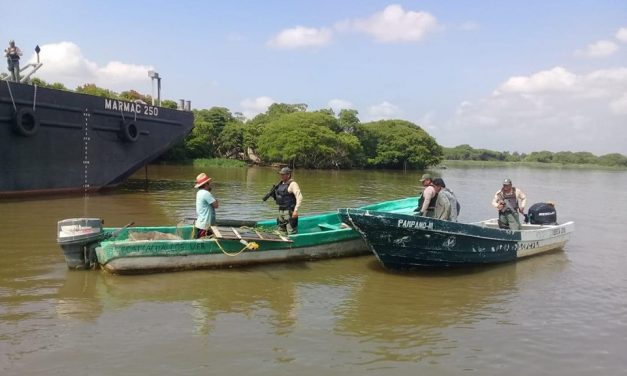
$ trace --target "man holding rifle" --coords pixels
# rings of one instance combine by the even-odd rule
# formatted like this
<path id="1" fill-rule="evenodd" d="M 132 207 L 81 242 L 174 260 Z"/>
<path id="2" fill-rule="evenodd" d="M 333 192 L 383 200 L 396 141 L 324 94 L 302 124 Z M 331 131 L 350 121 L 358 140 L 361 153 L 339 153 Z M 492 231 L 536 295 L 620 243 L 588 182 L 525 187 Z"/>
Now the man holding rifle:
<path id="1" fill-rule="evenodd" d="M 505 179 L 503 182 L 502 189 L 496 192 L 492 202 L 493 206 L 498 209 L 499 218 L 498 219 L 499 228 L 515 230 L 521 230 L 521 225 L 518 213 L 524 214 L 524 209 L 526 205 L 526 195 L 519 189 L 513 187 L 510 179 Z"/>
<path id="2" fill-rule="evenodd" d="M 277 224 L 280 231 L 289 234 L 297 234 L 298 218 L 298 210 L 302 202 L 302 195 L 298 183 L 292 179 L 292 170 L 288 167 L 283 167 L 279 172 L 281 180 L 277 185 L 273 186 L 271 190 L 262 200 L 265 201 L 272 196 L 279 207 L 279 214 L 277 218 Z"/>

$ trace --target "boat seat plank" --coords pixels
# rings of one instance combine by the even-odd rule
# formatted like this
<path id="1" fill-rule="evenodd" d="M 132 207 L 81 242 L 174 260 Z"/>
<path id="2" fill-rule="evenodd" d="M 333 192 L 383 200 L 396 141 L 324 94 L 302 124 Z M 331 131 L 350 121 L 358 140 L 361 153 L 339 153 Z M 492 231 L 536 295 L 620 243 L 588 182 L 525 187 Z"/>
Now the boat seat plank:
<path id="1" fill-rule="evenodd" d="M 261 233 L 253 229 L 245 228 L 236 228 L 224 226 L 211 226 L 211 229 L 214 235 L 217 239 L 234 240 L 252 240 L 250 241 L 260 240 L 282 242 L 292 242 L 292 240 L 279 234 L 267 233 Z"/>

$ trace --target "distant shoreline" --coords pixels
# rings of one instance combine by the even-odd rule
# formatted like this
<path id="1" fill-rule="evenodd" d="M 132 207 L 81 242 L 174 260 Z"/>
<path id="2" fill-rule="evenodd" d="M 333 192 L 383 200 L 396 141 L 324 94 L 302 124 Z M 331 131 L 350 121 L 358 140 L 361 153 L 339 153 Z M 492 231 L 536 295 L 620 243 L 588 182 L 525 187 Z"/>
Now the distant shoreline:
<path id="1" fill-rule="evenodd" d="M 526 167 L 535 168 L 558 169 L 574 169 L 597 170 L 610 170 L 623 171 L 627 170 L 627 167 L 615 166 L 607 166 L 595 164 L 571 164 L 553 163 L 531 162 L 518 162 L 496 161 L 456 160 L 443 160 L 438 166 L 432 167 L 435 169 L 440 169 L 450 167 L 481 167 L 486 168 L 509 167 Z"/>
<path id="2" fill-rule="evenodd" d="M 429 169 L 445 169 L 450 167 L 457 168 L 491 168 L 514 167 L 523 167 L 545 169 L 600 170 L 613 171 L 627 171 L 627 167 L 617 166 L 607 166 L 595 164 L 570 164 L 554 163 L 532 162 L 485 161 L 465 160 L 444 160 L 437 166 L 430 167 Z M 160 162 L 161 164 L 176 165 L 192 165 L 196 167 L 214 167 L 237 168 L 248 167 L 251 165 L 245 161 L 222 158 L 213 158 L 211 159 L 200 159 L 181 161 L 176 161 Z M 329 169 L 319 169 L 323 171 Z M 375 169 L 378 170 L 386 170 L 384 169 Z"/>

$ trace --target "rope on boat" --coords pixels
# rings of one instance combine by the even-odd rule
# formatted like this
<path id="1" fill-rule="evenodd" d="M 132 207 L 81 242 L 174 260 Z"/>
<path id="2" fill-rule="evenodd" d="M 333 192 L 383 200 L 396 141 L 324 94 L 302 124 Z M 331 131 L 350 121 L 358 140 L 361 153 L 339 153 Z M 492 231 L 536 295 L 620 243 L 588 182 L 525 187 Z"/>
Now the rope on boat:
<path id="1" fill-rule="evenodd" d="M 233 257 L 237 256 L 248 249 L 252 251 L 256 250 L 259 248 L 259 244 L 255 242 L 247 242 L 246 240 L 242 240 L 239 242 L 243 242 L 244 246 L 242 249 L 235 253 L 230 253 L 225 250 L 224 249 L 221 245 L 218 239 L 214 237 L 213 239 L 218 246 L 222 253 L 228 256 Z M 195 225 L 192 230 L 192 239 L 195 239 L 196 229 Z"/>
<path id="2" fill-rule="evenodd" d="M 239 251 L 235 253 L 229 253 L 223 249 L 223 248 L 217 238 L 214 238 L 215 242 L 218 246 L 219 248 L 225 255 L 233 257 L 237 256 L 243 252 L 248 249 L 253 250 L 259 249 L 259 245 L 255 242 L 247 242 L 244 240 L 245 244 L 243 248 Z"/>
<path id="3" fill-rule="evenodd" d="M 9 80 L 4 81 L 6 82 L 8 89 L 12 102 L 14 109 L 17 113 L 17 110 L 15 102 L 10 86 Z"/>
<path id="4" fill-rule="evenodd" d="M 37 91 L 37 86 L 38 85 L 34 84 L 34 91 L 33 108 L 33 112 L 35 112 L 36 108 Z"/>

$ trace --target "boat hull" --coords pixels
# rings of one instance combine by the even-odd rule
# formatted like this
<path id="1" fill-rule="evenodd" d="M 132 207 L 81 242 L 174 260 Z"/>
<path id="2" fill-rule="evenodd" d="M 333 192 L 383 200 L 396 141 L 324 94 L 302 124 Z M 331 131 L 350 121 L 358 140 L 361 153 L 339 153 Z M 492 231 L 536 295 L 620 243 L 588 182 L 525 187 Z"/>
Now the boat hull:
<path id="1" fill-rule="evenodd" d="M 36 194 L 63 193 L 93 191 L 116 186 L 142 167 L 155 159 L 185 137 L 193 128 L 193 114 L 189 111 L 181 111 L 59 90 L 44 88 L 6 81 L 0 81 L 0 178 L 0 197 L 24 196 Z"/>
<path id="2" fill-rule="evenodd" d="M 129 274 L 219 268 L 228 268 L 264 264 L 286 262 L 305 261 L 365 255 L 370 253 L 367 247 L 361 238 L 355 237 L 347 240 L 310 246 L 282 248 L 276 249 L 277 244 L 261 244 L 259 250 L 242 252 L 236 256 L 231 256 L 221 251 L 214 240 L 198 241 L 198 252 L 190 253 L 181 250 L 181 247 L 174 244 L 167 245 L 159 253 L 151 252 L 151 256 L 140 256 L 134 257 L 122 249 L 112 250 L 96 249 L 97 255 L 102 268 L 109 272 L 116 274 Z M 243 246 L 239 242 L 225 241 L 220 246 L 230 248 L 236 247 L 231 254 L 238 252 Z M 225 243 L 237 243 L 235 245 Z"/>
<path id="3" fill-rule="evenodd" d="M 392 213 L 355 209 L 340 209 L 339 215 L 342 220 L 357 230 L 384 267 L 394 270 L 408 270 L 426 268 L 444 268 L 502 263 L 525 257 L 560 249 L 564 246 L 574 229 L 574 224 L 570 222 L 562 225 L 525 225 L 523 231 L 516 231 L 499 229 L 495 220 L 479 222 L 474 224 L 466 224 L 404 214 Z"/>

